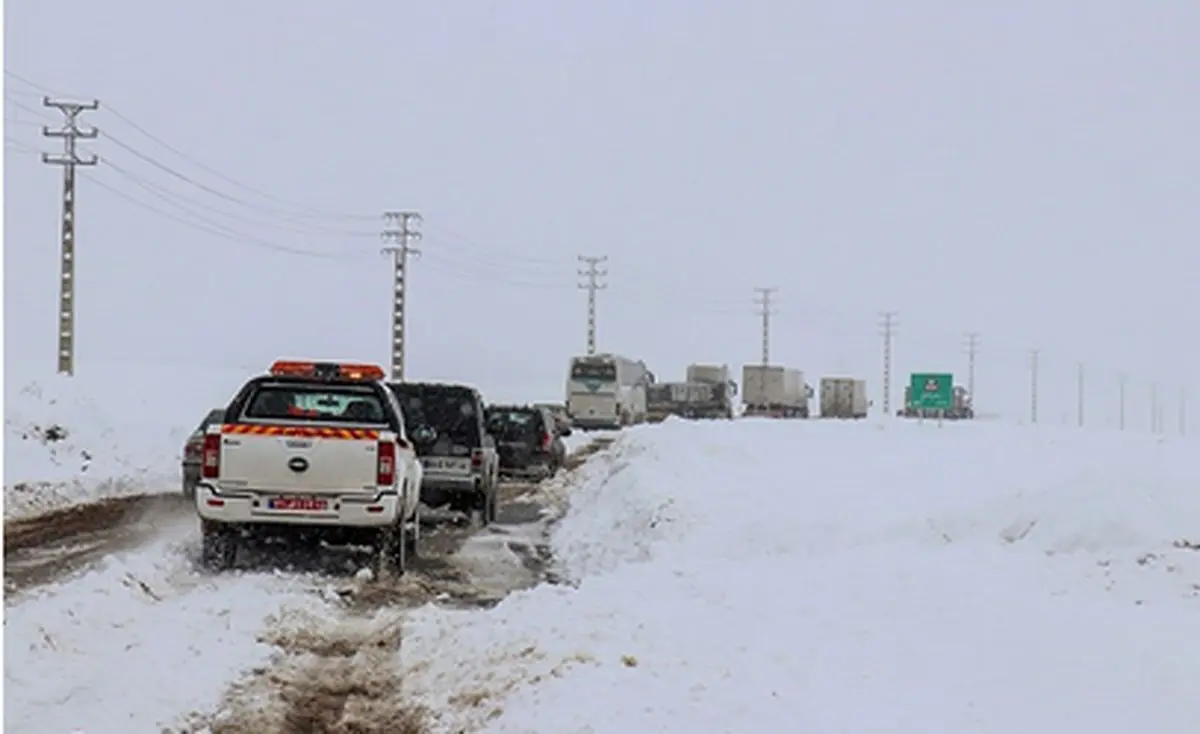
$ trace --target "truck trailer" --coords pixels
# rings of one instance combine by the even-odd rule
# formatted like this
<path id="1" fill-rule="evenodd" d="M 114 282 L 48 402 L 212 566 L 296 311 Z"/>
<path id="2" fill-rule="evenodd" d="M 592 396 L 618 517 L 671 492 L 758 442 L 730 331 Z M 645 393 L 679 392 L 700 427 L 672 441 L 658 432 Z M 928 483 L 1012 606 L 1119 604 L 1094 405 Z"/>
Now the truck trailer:
<path id="1" fill-rule="evenodd" d="M 744 416 L 766 416 L 784 418 L 809 418 L 809 401 L 813 393 L 812 388 L 804 382 L 802 371 L 779 366 L 759 365 L 744 365 L 742 385 Z"/>
<path id="2" fill-rule="evenodd" d="M 869 405 L 865 380 L 843 377 L 823 377 L 820 382 L 819 406 L 821 418 L 861 419 L 867 417 Z"/>
<path id="3" fill-rule="evenodd" d="M 731 419 L 734 414 L 734 401 L 737 391 L 737 383 L 730 378 L 730 371 L 726 365 L 688 365 L 685 382 L 662 383 L 651 386 L 647 393 L 647 417 L 650 422 L 660 422 L 670 415 L 694 419 Z"/>

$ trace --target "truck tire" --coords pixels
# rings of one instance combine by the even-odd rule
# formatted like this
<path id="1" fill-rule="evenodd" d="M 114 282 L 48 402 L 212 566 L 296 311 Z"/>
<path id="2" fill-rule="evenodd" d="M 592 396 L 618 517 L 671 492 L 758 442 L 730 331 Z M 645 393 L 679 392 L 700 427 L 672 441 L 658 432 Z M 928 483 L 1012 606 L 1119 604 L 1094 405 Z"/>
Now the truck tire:
<path id="1" fill-rule="evenodd" d="M 481 527 L 486 527 L 495 521 L 498 509 L 498 492 L 494 490 L 492 491 L 480 491 L 473 498 L 471 510 L 469 514 L 473 515 L 476 510 L 479 516 L 479 522 Z"/>
<path id="2" fill-rule="evenodd" d="M 221 523 L 202 521 L 201 564 L 208 570 L 218 572 L 228 570 L 233 566 L 236 559 L 238 539 L 234 531 Z"/>
<path id="3" fill-rule="evenodd" d="M 412 519 L 412 531 L 405 534 L 405 541 L 407 544 L 407 555 L 408 559 L 419 558 L 421 550 L 421 520 L 420 505 L 418 504 Z"/>
<path id="4" fill-rule="evenodd" d="M 380 530 L 377 537 L 374 552 L 373 563 L 376 579 L 388 575 L 402 576 L 405 572 L 407 564 L 408 544 L 402 521 L 396 525 Z"/>

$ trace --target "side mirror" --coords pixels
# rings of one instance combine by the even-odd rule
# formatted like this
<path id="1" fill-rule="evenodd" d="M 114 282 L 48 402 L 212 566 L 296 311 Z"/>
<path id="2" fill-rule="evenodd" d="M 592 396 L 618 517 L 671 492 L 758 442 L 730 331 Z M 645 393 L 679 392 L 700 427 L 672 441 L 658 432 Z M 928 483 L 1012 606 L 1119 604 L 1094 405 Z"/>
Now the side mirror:
<path id="1" fill-rule="evenodd" d="M 565 426 L 560 428 L 558 434 L 561 437 L 568 437 L 572 435 L 572 428 Z"/>

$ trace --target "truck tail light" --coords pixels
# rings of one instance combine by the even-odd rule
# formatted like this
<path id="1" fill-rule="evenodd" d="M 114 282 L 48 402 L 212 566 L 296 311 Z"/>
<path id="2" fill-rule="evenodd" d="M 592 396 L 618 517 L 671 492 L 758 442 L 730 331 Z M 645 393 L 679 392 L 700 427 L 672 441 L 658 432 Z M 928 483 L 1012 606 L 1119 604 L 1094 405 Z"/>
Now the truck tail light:
<path id="1" fill-rule="evenodd" d="M 205 479 L 218 479 L 220 468 L 221 434 L 215 433 L 209 433 L 204 436 L 202 453 L 201 476 Z"/>
<path id="2" fill-rule="evenodd" d="M 542 448 L 544 450 L 549 450 L 551 446 L 552 442 L 552 437 L 550 433 L 544 431 L 541 438 Z"/>
<path id="3" fill-rule="evenodd" d="M 471 452 L 471 465 L 473 470 L 481 469 L 483 464 L 483 450 L 476 449 Z"/>
<path id="4" fill-rule="evenodd" d="M 396 444 L 389 440 L 382 440 L 378 442 L 377 455 L 377 485 L 388 486 L 395 484 L 396 476 Z"/>

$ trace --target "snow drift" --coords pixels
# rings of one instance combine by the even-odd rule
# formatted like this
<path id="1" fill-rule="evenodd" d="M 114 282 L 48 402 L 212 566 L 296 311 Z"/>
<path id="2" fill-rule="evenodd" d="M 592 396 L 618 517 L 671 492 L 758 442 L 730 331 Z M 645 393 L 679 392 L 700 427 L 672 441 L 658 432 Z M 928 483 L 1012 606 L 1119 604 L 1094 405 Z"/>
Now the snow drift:
<path id="1" fill-rule="evenodd" d="M 406 690 L 440 714 L 441 731 L 478 727 L 494 732 L 563 731 L 615 732 L 648 731 L 1112 732 L 1181 730 L 1200 718 L 1200 621 L 1200 555 L 1192 544 L 1200 538 L 1200 454 L 1191 442 L 1117 434 L 1021 429 L 1002 425 L 745 421 L 730 423 L 670 423 L 626 431 L 610 455 L 598 457 L 553 537 L 556 554 L 575 587 L 542 587 L 512 596 L 493 611 L 458 614 L 422 610 L 408 620 L 403 658 Z"/>
<path id="2" fill-rule="evenodd" d="M 10 369 L 5 379 L 5 445 L 4 450 L 5 518 L 11 519 L 98 497 L 178 491 L 180 484 L 179 466 L 183 442 L 208 411 L 228 401 L 248 375 L 240 370 L 160 368 L 141 366 L 83 364 L 76 376 L 32 376 Z"/>

